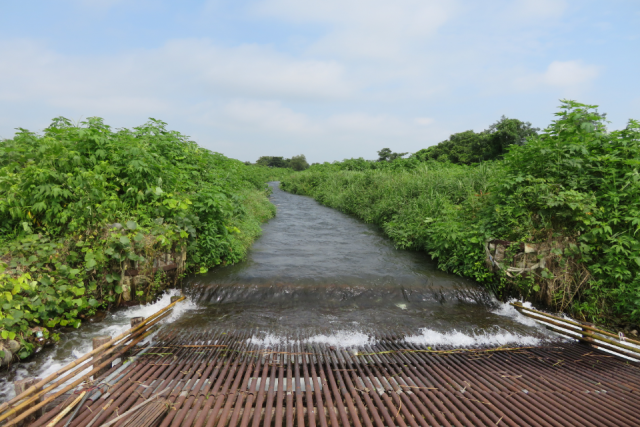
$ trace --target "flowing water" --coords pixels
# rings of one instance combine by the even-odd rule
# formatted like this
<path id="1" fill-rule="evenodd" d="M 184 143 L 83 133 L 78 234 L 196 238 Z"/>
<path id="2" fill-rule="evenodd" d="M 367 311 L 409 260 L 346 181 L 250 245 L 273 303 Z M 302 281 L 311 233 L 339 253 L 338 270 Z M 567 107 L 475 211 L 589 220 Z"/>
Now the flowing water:
<path id="1" fill-rule="evenodd" d="M 214 327 L 232 330 L 251 330 L 252 340 L 266 344 L 299 337 L 313 341 L 348 346 L 366 343 L 376 331 L 402 333 L 407 341 L 434 346 L 532 345 L 551 339 L 544 330 L 506 304 L 500 303 L 475 282 L 436 270 L 435 264 L 423 253 L 397 250 L 378 228 L 321 205 L 310 198 L 282 192 L 273 182 L 271 200 L 277 207 L 277 216 L 263 226 L 263 235 L 255 242 L 246 261 L 232 266 L 217 268 L 206 274 L 195 276 L 185 281 L 183 290 L 190 300 L 179 305 L 165 326 L 189 332 Z M 167 305 L 170 293 L 154 304 L 117 311 L 100 323 L 84 325 L 78 330 L 64 334 L 61 343 L 53 349 L 45 349 L 28 363 L 15 366 L 0 379 L 0 402 L 11 395 L 10 381 L 28 376 L 46 376 L 90 350 L 92 337 L 100 335 L 114 336 L 128 328 L 130 317 L 148 315 Z"/>
<path id="2" fill-rule="evenodd" d="M 546 336 L 539 328 L 508 306 L 498 302 L 474 281 L 437 270 L 436 265 L 423 253 L 397 250 L 378 228 L 319 204 L 311 198 L 287 193 L 279 189 L 277 183 L 272 183 L 271 201 L 278 207 L 277 216 L 264 226 L 262 237 L 255 242 L 246 262 L 213 270 L 207 274 L 194 277 L 186 282 L 185 291 L 197 304 L 196 308 L 185 313 L 170 326 L 187 330 L 215 326 L 231 329 L 253 330 L 254 339 L 261 339 L 267 342 L 293 336 L 304 336 L 346 344 L 357 344 L 376 331 L 389 331 L 403 334 L 416 342 L 457 345 L 484 345 L 514 343 L 535 343 Z"/>

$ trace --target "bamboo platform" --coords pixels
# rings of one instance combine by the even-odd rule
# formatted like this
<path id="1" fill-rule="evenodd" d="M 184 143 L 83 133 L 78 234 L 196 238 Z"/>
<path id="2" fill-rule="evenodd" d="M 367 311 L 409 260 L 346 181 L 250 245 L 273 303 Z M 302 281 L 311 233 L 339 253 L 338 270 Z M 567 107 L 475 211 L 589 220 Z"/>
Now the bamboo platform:
<path id="1" fill-rule="evenodd" d="M 145 402 L 155 404 L 157 416 L 131 423 L 131 416 L 121 418 L 110 425 L 213 426 L 239 425 L 334 426 L 551 426 L 638 426 L 640 418 L 640 371 L 638 365 L 578 344 L 565 344 L 543 347 L 435 351 L 407 344 L 392 336 L 381 336 L 375 345 L 366 346 L 357 351 L 295 341 L 266 349 L 250 343 L 250 334 L 211 332 L 188 335 L 173 332 L 163 336 L 152 345 L 136 349 L 130 360 L 113 367 L 97 381 L 85 388 L 87 397 L 69 425 L 73 427 L 105 425 Z M 35 422 L 33 426 L 44 426 L 83 392 L 79 388 L 70 398 Z M 71 412 L 55 425 L 65 426 Z"/>
<path id="2" fill-rule="evenodd" d="M 96 349 L 43 380 L 31 380 L 33 384 L 9 402 L 0 404 L 0 424 L 41 427 L 154 426 L 220 427 L 225 426 L 421 426 L 636 426 L 640 424 L 640 364 L 632 358 L 640 356 L 639 342 L 620 336 L 620 343 L 614 340 L 615 334 L 518 305 L 520 311 L 577 340 L 544 346 L 507 348 L 437 349 L 409 344 L 402 334 L 380 333 L 366 345 L 348 349 L 315 343 L 307 337 L 297 337 L 269 347 L 254 341 L 252 331 L 211 330 L 192 333 L 162 328 L 151 342 L 143 341 L 181 298 L 167 307 L 147 319 L 132 318 L 132 329 L 106 342 L 93 342 Z"/>

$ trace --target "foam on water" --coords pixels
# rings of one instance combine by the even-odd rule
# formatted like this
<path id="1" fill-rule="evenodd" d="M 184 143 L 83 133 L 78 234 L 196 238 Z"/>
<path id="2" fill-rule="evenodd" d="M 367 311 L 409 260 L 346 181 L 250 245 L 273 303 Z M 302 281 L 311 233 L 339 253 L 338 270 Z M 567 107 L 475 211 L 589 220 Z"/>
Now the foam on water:
<path id="1" fill-rule="evenodd" d="M 461 347 L 480 347 L 510 345 L 521 345 L 528 346 L 537 345 L 542 341 L 538 338 L 524 335 L 520 335 L 505 331 L 495 332 L 496 333 L 486 332 L 468 334 L 455 330 L 443 333 L 427 328 L 422 328 L 420 334 L 413 335 L 405 337 L 405 341 L 412 344 L 430 346 Z"/>
<path id="2" fill-rule="evenodd" d="M 370 336 L 358 331 L 351 331 L 341 330 L 330 334 L 330 335 L 321 334 L 313 336 L 307 339 L 306 342 L 317 344 L 326 344 L 338 347 L 350 347 L 374 344 L 375 340 Z"/>
<path id="3" fill-rule="evenodd" d="M 323 344 L 343 348 L 369 345 L 375 343 L 375 340 L 370 336 L 359 331 L 349 330 L 339 330 L 328 334 L 317 334 L 301 340 L 294 340 L 287 337 L 272 334 L 268 333 L 263 336 L 258 336 L 254 335 L 246 341 L 248 344 L 257 345 L 263 347 L 272 347 L 278 345 L 287 345 L 307 343 L 316 344 Z"/>
<path id="4" fill-rule="evenodd" d="M 70 332 L 77 335 L 73 340 L 73 349 L 67 357 L 61 358 L 57 353 L 57 348 L 43 350 L 50 353 L 38 363 L 33 361 L 20 364 L 16 369 L 11 381 L 0 382 L 0 401 L 7 400 L 14 396 L 13 381 L 29 377 L 45 378 L 92 350 L 92 339 L 97 336 L 107 336 L 116 337 L 130 328 L 130 318 L 135 317 L 148 317 L 169 305 L 171 297 L 179 295 L 181 291 L 173 289 L 166 292 L 156 301 L 150 304 L 134 306 L 111 313 L 100 323 L 92 325 L 91 331 L 83 331 L 83 326 L 77 331 Z M 195 308 L 197 304 L 188 299 L 176 305 L 169 316 L 161 321 L 161 325 L 173 322 L 186 312 Z M 142 343 L 150 341 L 154 336 L 150 335 Z M 89 367 L 82 372 L 89 372 Z"/>
<path id="5" fill-rule="evenodd" d="M 503 303 L 492 313 L 502 316 L 508 317 L 517 322 L 527 326 L 536 327 L 541 327 L 539 323 L 535 320 L 529 317 L 524 315 L 517 310 L 509 304 L 519 301 L 517 299 L 513 299 L 505 303 Z M 524 302 L 523 306 L 527 308 L 532 308 L 531 302 Z"/>

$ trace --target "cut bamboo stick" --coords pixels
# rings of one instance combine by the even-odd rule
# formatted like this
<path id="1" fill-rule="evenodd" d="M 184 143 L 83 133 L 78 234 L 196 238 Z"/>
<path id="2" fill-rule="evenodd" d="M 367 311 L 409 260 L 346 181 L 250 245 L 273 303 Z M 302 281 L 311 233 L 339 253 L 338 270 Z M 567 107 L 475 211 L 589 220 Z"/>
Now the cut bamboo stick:
<path id="1" fill-rule="evenodd" d="M 106 349 L 134 332 L 142 328 L 158 316 L 170 309 L 177 303 L 185 299 L 183 295 L 179 300 L 173 302 L 163 309 L 146 319 L 136 326 L 124 332 L 108 342 L 88 353 L 71 363 L 62 368 L 55 373 L 45 378 L 36 384 L 30 387 L 26 390 L 9 401 L 0 405 L 0 412 L 4 411 L 5 409 L 33 393 L 51 381 L 59 377 L 66 372 L 77 367 L 83 362 L 89 359 L 90 357 L 99 352 Z"/>
<path id="2" fill-rule="evenodd" d="M 143 332 L 143 335 L 136 339 L 115 355 L 110 358 L 99 365 L 94 367 L 92 370 L 61 390 L 49 397 L 44 401 L 29 409 L 24 412 L 19 416 L 8 423 L 6 427 L 13 425 L 20 421 L 33 412 L 59 396 L 75 387 L 92 375 L 96 373 L 99 369 L 110 363 L 122 354 L 126 353 L 131 348 L 143 339 L 150 334 L 150 332 L 138 331 L 138 333 Z M 26 401 L 0 415 L 0 421 L 8 417 L 21 411 L 33 401 L 31 400 L 36 400 L 39 396 L 44 394 L 56 387 L 55 385 L 48 387 Z M 168 314 L 164 308 L 160 317 L 154 316 L 153 322 L 147 324 L 147 328 L 158 322 Z"/>
<path id="3" fill-rule="evenodd" d="M 15 414 L 24 409 L 40 397 L 53 390 L 71 378 L 72 378 L 78 374 L 73 372 L 38 392 L 34 395 L 27 398 L 27 400 L 19 404 L 15 408 L 6 410 L 0 417 L 0 422 L 13 414 Z M 115 355 L 108 359 L 102 359 L 102 363 L 99 365 L 94 365 L 90 373 L 82 376 L 81 379 L 85 379 L 92 375 L 98 373 L 99 369 L 106 366 L 142 339 L 148 334 L 143 330 L 134 332 L 131 338 L 137 337 L 139 333 L 144 335 L 136 339 L 133 343 L 128 345 L 125 349 L 120 351 Z M 147 325 L 149 327 L 163 319 L 168 313 L 166 312 Z M 112 353 L 116 349 L 115 347 L 105 352 L 105 355 Z M 79 384 L 78 379 L 74 384 Z M 68 391 L 68 387 L 64 389 Z"/>
<path id="4" fill-rule="evenodd" d="M 110 363 L 120 355 L 118 353 L 92 370 L 64 388 L 48 397 L 47 399 L 35 406 L 26 410 L 14 419 L 8 422 L 4 427 L 9 427 L 15 425 L 27 417 L 38 409 L 45 406 L 46 404 L 67 392 L 86 380 L 88 378 L 108 363 Z M 122 351 L 124 352 L 146 337 L 146 334 L 144 334 L 129 345 Z M 19 411 L 20 408 L 10 410 L 6 412 L 7 416 Z"/>
<path id="5" fill-rule="evenodd" d="M 606 343 L 612 346 L 627 350 L 634 353 L 640 353 L 640 349 L 620 343 L 622 342 L 612 340 L 586 331 L 592 331 L 602 335 L 618 338 L 615 334 L 609 333 L 587 325 L 583 325 L 579 323 L 565 319 L 535 310 L 529 309 L 517 304 L 511 304 L 520 309 L 526 310 L 529 313 L 523 313 L 525 316 L 563 328 L 567 331 L 581 335 L 575 338 L 585 342 L 588 342 L 583 338 L 588 337 Z M 580 330 L 568 328 L 566 324 L 570 324 L 582 327 L 582 329 Z M 629 339 L 628 341 L 634 345 L 637 341 Z M 548 319 L 554 319 L 565 324 L 563 324 Z M 554 332 L 558 332 L 555 328 L 551 328 Z M 590 342 L 595 345 L 600 345 L 597 343 Z M 620 352 L 620 354 L 628 354 L 624 352 Z"/>
<path id="6" fill-rule="evenodd" d="M 586 325 L 582 323 L 568 319 L 566 319 L 546 313 L 536 310 L 525 307 L 519 303 L 509 303 L 514 307 L 519 310 L 524 310 L 533 313 L 537 315 L 555 319 L 581 328 L 587 329 L 600 334 L 615 338 L 619 338 L 619 335 L 602 330 L 592 326 Z M 640 345 L 640 341 L 625 337 L 625 341 L 636 345 Z"/>
<path id="7" fill-rule="evenodd" d="M 169 390 L 171 388 L 165 388 L 164 390 L 158 393 L 145 401 L 134 407 L 129 410 L 123 414 L 113 419 L 107 423 L 101 427 L 108 427 L 123 418 L 130 415 L 137 410 L 146 405 L 152 402 L 162 394 Z"/>
<path id="8" fill-rule="evenodd" d="M 48 424 L 47 423 L 47 427 L 53 427 L 74 407 L 80 402 L 86 393 L 86 391 L 83 391 L 78 397 L 59 414 Z"/>

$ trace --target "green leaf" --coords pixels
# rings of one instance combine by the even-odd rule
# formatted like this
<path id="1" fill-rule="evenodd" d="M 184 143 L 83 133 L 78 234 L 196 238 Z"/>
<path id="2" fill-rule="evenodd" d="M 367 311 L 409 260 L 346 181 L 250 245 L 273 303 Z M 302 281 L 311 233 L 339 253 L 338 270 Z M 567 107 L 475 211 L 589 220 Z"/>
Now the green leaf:
<path id="1" fill-rule="evenodd" d="M 114 289 L 114 290 L 117 294 L 121 294 L 123 291 L 122 287 L 119 285 L 117 285 Z"/>
<path id="2" fill-rule="evenodd" d="M 130 221 L 132 220 L 128 221 L 127 221 L 126 225 L 128 229 L 133 230 L 135 230 L 137 227 L 137 223 L 134 221 Z"/>
<path id="3" fill-rule="evenodd" d="M 142 233 L 138 233 L 134 236 L 134 240 L 137 242 L 139 242 L 143 240 L 144 239 L 144 235 Z"/>
<path id="4" fill-rule="evenodd" d="M 128 237 L 126 236 L 121 236 L 119 240 L 124 245 L 129 245 L 130 243 L 130 241 Z"/>

